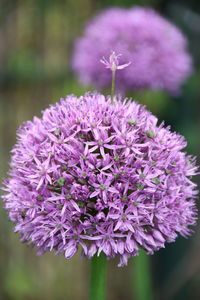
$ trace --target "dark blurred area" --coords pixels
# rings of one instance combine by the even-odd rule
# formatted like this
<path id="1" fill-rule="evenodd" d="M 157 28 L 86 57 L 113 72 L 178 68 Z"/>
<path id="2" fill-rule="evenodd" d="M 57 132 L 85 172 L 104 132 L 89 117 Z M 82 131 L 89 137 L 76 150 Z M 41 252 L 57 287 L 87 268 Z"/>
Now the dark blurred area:
<path id="1" fill-rule="evenodd" d="M 81 33 L 87 21 L 101 10 L 111 6 L 125 6 L 142 5 L 151 6 L 183 30 L 189 41 L 189 48 L 194 60 L 194 73 L 185 84 L 181 95 L 175 98 L 161 92 L 147 92 L 136 95 L 137 100 L 147 105 L 149 109 L 168 124 L 172 124 L 172 129 L 184 135 L 188 142 L 187 152 L 199 157 L 200 141 L 199 136 L 200 120 L 200 2 L 193 0 L 174 1 L 170 0 L 148 0 L 135 1 L 127 0 L 57 0 L 0 0 L 0 140 L 0 173 L 1 181 L 6 176 L 9 166 L 10 151 L 15 142 L 16 130 L 20 124 L 36 115 L 40 116 L 43 109 L 68 94 L 80 95 L 88 89 L 79 85 L 70 70 L 70 62 L 74 41 Z M 7 300 L 67 300 L 82 300 L 87 299 L 88 285 L 88 261 L 80 259 L 79 253 L 75 258 L 67 260 L 62 256 L 55 256 L 52 252 L 37 258 L 35 250 L 20 242 L 19 237 L 13 233 L 13 225 L 9 222 L 1 202 L 0 222 L 0 299 Z M 155 299 L 184 300 L 200 300 L 200 233 L 197 226 L 194 235 L 188 239 L 178 238 L 176 242 L 167 246 L 151 257 L 152 271 L 154 286 Z M 110 261 L 109 265 L 108 286 L 108 300 L 128 300 L 133 299 L 134 289 L 134 279 L 131 274 L 134 267 L 134 258 L 126 268 L 117 268 L 117 260 Z"/>

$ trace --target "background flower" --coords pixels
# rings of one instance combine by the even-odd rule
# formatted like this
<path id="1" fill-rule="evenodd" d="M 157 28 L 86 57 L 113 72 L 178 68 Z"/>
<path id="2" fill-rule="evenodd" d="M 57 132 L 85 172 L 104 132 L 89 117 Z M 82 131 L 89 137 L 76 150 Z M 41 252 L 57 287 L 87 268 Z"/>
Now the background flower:
<path id="1" fill-rule="evenodd" d="M 99 254 L 103 251 L 109 259 L 119 254 L 120 260 L 119 266 L 125 265 L 129 257 L 138 254 L 138 248 L 142 247 L 150 254 L 164 246 L 166 242 L 173 242 L 179 233 L 184 236 L 188 236 L 191 231 L 189 227 L 195 224 L 196 216 L 196 208 L 194 200 L 196 194 L 195 185 L 191 180 L 191 176 L 196 174 L 195 160 L 181 151 L 187 145 L 183 137 L 170 131 L 169 127 L 165 128 L 162 124 L 157 126 L 157 118 L 140 105 L 126 100 L 122 102 L 115 99 L 115 105 L 110 105 L 110 100 L 99 94 L 87 94 L 79 98 L 71 96 L 44 111 L 41 119 L 36 118 L 31 122 L 26 123 L 18 130 L 18 141 L 12 151 L 10 178 L 5 182 L 7 192 L 4 196 L 5 204 L 11 220 L 16 223 L 15 231 L 20 232 L 22 241 L 28 241 L 39 249 L 38 254 L 55 249 L 57 254 L 64 252 L 66 258 L 72 257 L 77 251 L 79 244 L 82 248 L 85 255 L 91 258 L 95 253 Z"/>
<path id="2" fill-rule="evenodd" d="M 177 93 L 181 85 L 190 74 L 192 70 L 192 60 L 187 51 L 187 43 L 186 39 L 179 29 L 153 10 L 149 8 L 134 7 L 130 9 L 118 8 L 113 8 L 106 10 L 91 20 L 86 27 L 82 37 L 77 40 L 75 44 L 72 66 L 74 70 L 79 77 L 81 83 L 99 88 L 105 88 L 110 86 L 111 80 L 109 71 L 106 72 L 100 62 L 96 63 L 104 56 L 108 56 L 113 51 L 124 54 L 121 58 L 122 64 L 128 61 L 132 62 L 128 68 L 117 74 L 117 86 L 120 91 L 133 90 L 147 88 L 155 90 L 166 90 L 172 93 Z"/>

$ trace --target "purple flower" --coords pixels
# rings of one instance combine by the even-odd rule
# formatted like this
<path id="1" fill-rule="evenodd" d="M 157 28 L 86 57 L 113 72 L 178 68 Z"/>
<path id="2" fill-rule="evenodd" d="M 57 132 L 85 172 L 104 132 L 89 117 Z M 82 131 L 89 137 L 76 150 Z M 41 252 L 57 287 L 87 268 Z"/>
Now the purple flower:
<path id="1" fill-rule="evenodd" d="M 131 63 L 132 62 L 125 63 L 127 64 L 119 65 L 119 60 L 118 58 L 122 55 L 120 54 L 116 55 L 114 51 L 113 51 L 110 56 L 108 61 L 103 57 L 104 58 L 99 61 L 102 63 L 106 66 L 106 68 L 110 69 L 113 72 L 117 71 L 115 70 L 120 70 L 125 68 L 129 66 Z"/>
<path id="2" fill-rule="evenodd" d="M 197 212 L 195 202 L 197 192 L 196 186 L 191 180 L 191 176 L 197 173 L 194 159 L 182 151 L 186 144 L 184 138 L 161 125 L 157 125 L 157 118 L 140 105 L 127 100 L 121 101 L 114 99 L 114 105 L 110 105 L 111 99 L 99 94 L 89 94 L 79 97 L 69 96 L 44 111 L 41 119 L 36 118 L 22 125 L 18 132 L 18 140 L 12 151 L 11 166 L 9 177 L 5 182 L 5 193 L 3 197 L 11 220 L 15 223 L 15 232 L 19 232 L 22 240 L 30 243 L 39 249 L 38 254 L 48 251 L 54 250 L 57 254 L 64 253 L 66 258 L 70 258 L 76 253 L 79 246 L 83 249 L 83 254 L 89 258 L 102 252 L 109 258 L 119 255 L 121 267 L 126 264 L 129 257 L 137 255 L 140 247 L 150 254 L 164 246 L 166 242 L 173 242 L 179 233 L 183 236 L 188 236 L 191 232 L 190 226 L 195 225 Z"/>
<path id="3" fill-rule="evenodd" d="M 123 53 L 121 60 L 122 65 L 129 61 L 133 62 L 130 66 L 116 75 L 116 85 L 120 91 L 143 89 L 164 90 L 173 93 L 179 92 L 180 87 L 191 73 L 192 69 L 192 60 L 187 50 L 187 42 L 185 37 L 178 28 L 150 8 L 142 8 L 137 6 L 129 9 L 119 8 L 112 8 L 104 11 L 99 15 L 92 19 L 84 31 L 83 36 L 76 41 L 72 62 L 72 68 L 78 75 L 81 83 L 99 88 L 108 88 L 111 84 L 111 76 L 109 70 L 106 71 L 101 63 L 97 64 L 100 60 L 109 68 L 112 68 L 114 62 L 118 66 L 118 57 L 111 57 L 109 61 L 101 60 L 103 56 L 107 57 L 113 50 L 117 53 Z"/>

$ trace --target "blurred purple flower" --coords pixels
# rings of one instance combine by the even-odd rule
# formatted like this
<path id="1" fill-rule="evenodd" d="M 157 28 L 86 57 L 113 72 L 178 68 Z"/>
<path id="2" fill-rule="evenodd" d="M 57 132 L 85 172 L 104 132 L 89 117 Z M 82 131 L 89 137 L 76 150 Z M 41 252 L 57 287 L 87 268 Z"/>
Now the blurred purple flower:
<path id="1" fill-rule="evenodd" d="M 169 127 L 165 128 L 162 124 L 158 126 L 156 118 L 141 105 L 127 100 L 121 101 L 114 99 L 115 105 L 110 105 L 111 99 L 99 94 L 87 94 L 79 98 L 70 96 L 44 111 L 41 119 L 35 118 L 31 121 L 26 122 L 18 131 L 18 140 L 12 152 L 10 177 L 5 181 L 5 194 L 3 198 L 11 220 L 16 223 L 15 232 L 20 232 L 22 241 L 26 241 L 39 248 L 38 254 L 48 251 L 55 250 L 56 254 L 65 252 L 65 258 L 70 258 L 76 253 L 79 246 L 83 248 L 83 254 L 90 258 L 94 255 L 103 252 L 109 258 L 119 255 L 120 259 L 119 266 L 126 265 L 129 257 L 138 254 L 138 248 L 142 247 L 150 254 L 164 246 L 166 242 L 173 242 L 179 233 L 183 236 L 188 236 L 191 232 L 190 225 L 195 225 L 197 212 L 195 202 L 197 192 L 196 186 L 191 180 L 191 176 L 197 174 L 194 159 L 181 151 L 187 145 L 183 137 L 170 131 Z"/>
<path id="2" fill-rule="evenodd" d="M 81 83 L 99 88 L 106 88 L 110 86 L 111 82 L 111 77 L 109 72 L 104 69 L 102 65 L 95 63 L 103 57 L 108 56 L 113 50 L 119 53 L 123 53 L 122 60 L 122 65 L 128 61 L 134 62 L 130 67 L 116 75 L 117 88 L 121 91 L 142 89 L 165 90 L 171 93 L 179 93 L 180 87 L 192 71 L 192 60 L 187 51 L 187 42 L 185 37 L 177 27 L 162 17 L 152 9 L 148 8 L 134 7 L 129 9 L 119 8 L 113 8 L 109 9 L 92 19 L 86 28 L 83 36 L 76 41 L 72 62 L 72 67 L 79 77 Z M 110 67 L 111 62 L 103 62 Z"/>

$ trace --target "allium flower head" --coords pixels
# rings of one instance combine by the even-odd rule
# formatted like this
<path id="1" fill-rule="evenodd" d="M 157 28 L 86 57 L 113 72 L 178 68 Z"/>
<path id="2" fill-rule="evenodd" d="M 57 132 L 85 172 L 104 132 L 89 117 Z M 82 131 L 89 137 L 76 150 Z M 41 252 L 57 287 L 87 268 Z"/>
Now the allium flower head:
<path id="1" fill-rule="evenodd" d="M 85 256 L 89 258 L 103 251 L 108 258 L 120 256 L 120 266 L 126 265 L 129 257 L 137 255 L 140 247 L 150 254 L 164 246 L 166 242 L 173 242 L 179 233 L 183 236 L 187 236 L 191 233 L 190 225 L 194 225 L 196 220 L 196 208 L 194 200 L 196 193 L 196 186 L 191 180 L 191 176 L 197 173 L 193 159 L 181 150 L 187 145 L 183 137 L 170 131 L 169 127 L 165 128 L 163 124 L 157 126 L 157 118 L 140 105 L 126 100 L 122 102 L 115 99 L 114 105 L 110 105 L 110 99 L 98 94 L 87 94 L 79 98 L 71 95 L 44 111 L 41 119 L 35 117 L 32 121 L 25 122 L 18 132 L 18 140 L 12 151 L 11 167 L 9 179 L 5 180 L 5 188 L 6 192 L 4 196 L 5 206 L 9 213 L 10 219 L 16 224 L 15 231 L 21 233 L 21 239 L 39 248 L 38 254 L 48 251 L 55 250 L 56 254 L 64 253 L 66 258 L 73 257 L 80 245 Z"/>
<path id="2" fill-rule="evenodd" d="M 96 64 L 102 57 L 107 56 L 113 51 L 119 53 L 123 53 L 122 60 L 122 64 L 129 61 L 133 63 L 122 72 L 118 73 L 116 78 L 118 90 L 122 91 L 148 88 L 156 90 L 166 90 L 172 93 L 178 93 L 182 84 L 190 74 L 192 70 L 192 62 L 191 57 L 187 51 L 187 43 L 186 39 L 179 29 L 150 8 L 133 7 L 128 9 L 122 8 L 113 8 L 106 10 L 99 15 L 92 19 L 86 28 L 83 36 L 76 41 L 72 62 L 72 66 L 74 70 L 78 75 L 81 83 L 101 88 L 109 87 L 111 82 L 109 71 L 105 72 L 102 64 Z"/>

